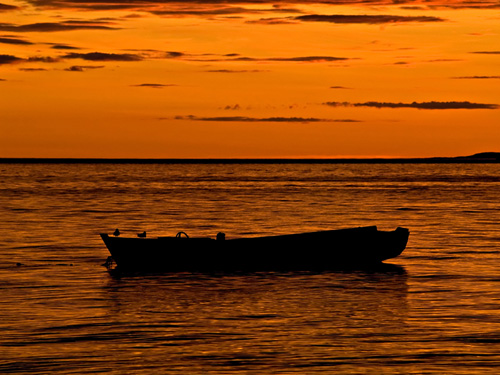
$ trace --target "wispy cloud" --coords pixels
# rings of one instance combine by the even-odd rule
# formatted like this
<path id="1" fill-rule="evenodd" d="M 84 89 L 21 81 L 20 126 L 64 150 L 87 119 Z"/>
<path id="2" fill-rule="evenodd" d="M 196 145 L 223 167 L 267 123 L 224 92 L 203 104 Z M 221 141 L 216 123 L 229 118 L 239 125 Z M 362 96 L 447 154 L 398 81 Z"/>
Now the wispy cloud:
<path id="1" fill-rule="evenodd" d="M 263 18 L 256 20 L 250 20 L 246 21 L 246 23 L 251 24 L 272 25 L 283 25 L 292 24 L 296 24 L 300 23 L 293 18 L 293 17 L 275 17 L 271 18 Z"/>
<path id="2" fill-rule="evenodd" d="M 78 30 L 88 29 L 103 30 L 116 30 L 117 28 L 109 26 L 107 22 L 85 21 L 64 21 L 59 23 L 49 22 L 27 24 L 21 25 L 17 25 L 9 23 L 0 23 L 0 31 L 19 32 L 54 32 Z"/>
<path id="3" fill-rule="evenodd" d="M 462 76 L 452 77 L 450 78 L 457 79 L 500 79 L 500 75 L 494 76 L 484 76 L 476 75 L 474 76 Z"/>
<path id="4" fill-rule="evenodd" d="M 20 9 L 19 7 L 7 4 L 0 3 L 0 12 L 9 11 L 17 10 Z"/>
<path id="5" fill-rule="evenodd" d="M 214 3 L 210 4 L 210 2 L 207 4 L 202 4 L 196 3 L 195 7 L 171 7 L 166 9 L 154 10 L 150 12 L 157 15 L 178 17 L 187 16 L 213 16 L 228 15 L 251 14 L 274 13 L 299 13 L 300 11 L 296 9 L 279 7 L 265 8 L 258 9 L 256 8 L 247 8 L 240 6 L 222 6 Z M 240 2 L 244 4 L 244 1 Z"/>
<path id="6" fill-rule="evenodd" d="M 173 119 L 178 120 L 203 121 L 208 122 L 254 122 L 291 123 L 307 123 L 330 122 L 348 122 L 346 123 L 355 122 L 359 122 L 361 121 L 350 119 L 327 119 L 304 117 L 270 117 L 260 118 L 256 117 L 234 116 L 201 117 L 190 115 L 186 116 L 177 116 Z"/>
<path id="7" fill-rule="evenodd" d="M 157 58 L 175 58 L 182 59 L 186 61 L 197 62 L 204 62 L 208 63 L 215 62 L 288 62 L 311 63 L 333 62 L 350 60 L 351 58 L 331 56 L 323 56 L 319 55 L 305 56 L 277 57 L 260 57 L 242 56 L 237 53 L 230 53 L 221 55 L 219 54 L 190 54 L 179 52 L 168 52 L 154 57 Z M 210 72 L 228 73 L 237 71 L 226 70 L 222 69 L 223 70 L 213 70 Z M 247 71 L 244 72 L 258 72 L 256 71 Z"/>
<path id="8" fill-rule="evenodd" d="M 500 51 L 475 51 L 470 53 L 477 54 L 484 54 L 491 55 L 489 54 L 494 55 L 500 55 Z"/>
<path id="9" fill-rule="evenodd" d="M 131 85 L 134 87 L 139 87 L 154 88 L 158 89 L 160 88 L 178 86 L 174 84 L 169 84 L 151 83 L 143 83 L 141 84 Z"/>
<path id="10" fill-rule="evenodd" d="M 500 9 L 500 5 L 498 1 L 492 0 L 472 1 L 466 0 L 444 1 L 435 0 L 433 1 L 429 1 L 427 5 L 429 9 Z"/>
<path id="11" fill-rule="evenodd" d="M 0 37 L 0 43 L 6 44 L 23 45 L 31 45 L 34 44 L 30 42 L 23 39 L 16 38 L 12 37 Z"/>
<path id="12" fill-rule="evenodd" d="M 177 0 L 173 1 L 169 0 L 126 0 L 115 3 L 108 0 L 28 0 L 26 1 L 38 7 L 53 7 L 94 10 L 131 9 L 141 10 L 149 9 L 153 10 L 163 6 L 179 7 L 181 10 L 186 8 L 190 9 L 197 5 L 203 9 L 205 9 L 211 6 L 222 8 L 232 8 L 227 4 L 250 4 L 254 5 L 259 4 L 265 5 L 272 4 L 276 8 L 288 6 L 290 4 L 325 4 L 325 1 L 317 0 L 276 0 L 270 3 L 269 0 L 246 0 L 230 2 L 227 0 Z M 479 9 L 483 8 L 488 9 L 493 9 L 500 8 L 498 1 L 492 0 L 473 1 L 467 0 L 428 0 L 416 2 L 415 0 L 328 0 L 327 4 L 332 6 L 339 5 L 393 6 L 411 10 L 417 10 L 439 8 L 451 8 L 455 9 L 470 8 Z"/>
<path id="13" fill-rule="evenodd" d="M 17 63 L 23 61 L 23 59 L 12 55 L 1 54 L 3 55 L 0 55 L 0 65 L 6 64 L 10 64 Z"/>
<path id="14" fill-rule="evenodd" d="M 21 71 L 30 72 L 47 71 L 47 69 L 43 68 L 20 68 L 19 70 Z"/>
<path id="15" fill-rule="evenodd" d="M 346 58 L 341 57 L 325 56 L 303 56 L 299 57 L 279 57 L 263 59 L 260 60 L 267 61 L 280 61 L 301 62 L 327 62 L 338 61 L 349 60 Z"/>
<path id="16" fill-rule="evenodd" d="M 34 62 L 51 63 L 55 63 L 60 61 L 61 60 L 57 57 L 47 56 L 33 56 L 26 59 L 24 60 L 27 62 Z"/>
<path id="17" fill-rule="evenodd" d="M 397 103 L 391 102 L 381 102 L 372 101 L 361 103 L 341 102 L 326 102 L 322 104 L 330 106 L 337 107 L 342 106 L 347 107 L 351 106 L 356 107 L 389 108 L 411 108 L 431 110 L 462 109 L 496 109 L 500 107 L 499 105 L 495 104 L 475 103 L 467 101 L 459 101 L 439 102 L 435 101 L 427 102 Z"/>
<path id="18" fill-rule="evenodd" d="M 65 44 L 50 43 L 52 49 L 61 50 L 77 50 L 80 48 L 72 46 Z"/>
<path id="19" fill-rule="evenodd" d="M 144 60 L 142 56 L 135 54 L 121 54 L 111 53 L 93 52 L 88 53 L 69 53 L 61 57 L 68 59 L 81 59 L 91 61 L 123 61 L 127 62 L 138 61 Z"/>
<path id="20" fill-rule="evenodd" d="M 220 58 L 205 60 L 198 60 L 201 61 L 230 61 L 253 62 L 307 62 L 311 63 L 326 62 L 345 61 L 350 59 L 345 57 L 325 56 L 309 56 L 287 57 L 251 57 L 239 56 L 241 57 L 227 58 Z"/>
<path id="21" fill-rule="evenodd" d="M 107 0 L 28 0 L 26 1 L 39 8 L 60 8 L 78 10 L 94 11 L 113 10 L 124 10 L 148 12 L 161 16 L 180 17 L 194 17 L 199 16 L 203 17 L 224 16 L 276 12 L 285 13 L 298 13 L 297 9 L 287 7 L 288 3 L 293 3 L 297 1 L 287 1 L 279 0 L 271 3 L 266 0 L 246 0 L 233 2 L 226 0 L 205 0 L 201 1 L 185 0 L 126 0 L 118 2 L 114 2 Z M 255 8 L 258 3 L 263 8 Z M 248 5 L 254 5 L 251 7 L 245 7 Z"/>
<path id="22" fill-rule="evenodd" d="M 65 71 L 78 72 L 84 72 L 85 70 L 92 69 L 97 69 L 104 68 L 104 66 L 100 65 L 101 66 L 85 65 L 74 65 L 76 66 L 71 66 L 68 68 L 64 69 Z"/>
<path id="23" fill-rule="evenodd" d="M 446 20 L 438 17 L 426 16 L 409 16 L 387 15 L 339 15 L 341 14 L 327 15 L 314 14 L 312 15 L 305 15 L 294 17 L 295 20 L 306 22 L 324 22 L 342 24 L 386 24 L 409 23 L 413 23 L 442 22 Z"/>
<path id="24" fill-rule="evenodd" d="M 292 24 L 300 22 L 322 22 L 338 24 L 366 24 L 370 25 L 391 24 L 415 23 L 443 22 L 447 20 L 438 17 L 430 16 L 410 16 L 388 15 L 354 15 L 334 14 L 330 15 L 314 14 L 310 14 L 308 15 L 304 15 L 292 17 L 274 18 L 263 18 L 259 20 L 246 21 L 249 23 L 255 23 L 272 25 L 287 24 Z"/>
<path id="25" fill-rule="evenodd" d="M 249 70 L 225 69 L 214 69 L 212 70 L 207 70 L 204 72 L 215 73 L 253 73 L 270 72 L 267 70 L 259 70 L 257 69 Z"/>
<path id="26" fill-rule="evenodd" d="M 205 63 L 222 62 L 226 63 L 237 62 L 287 62 L 312 63 L 333 62 L 350 60 L 351 58 L 332 56 L 322 56 L 320 55 L 306 56 L 277 57 L 273 56 L 269 57 L 264 56 L 260 57 L 248 56 L 243 56 L 238 53 L 215 54 L 211 53 L 193 54 L 188 52 L 174 51 L 142 50 L 127 50 L 135 53 L 131 56 L 136 56 L 138 60 L 146 59 L 174 59 L 191 62 L 201 62 Z M 254 73 L 268 71 L 259 69 L 207 69 L 206 72 L 215 73 Z M 74 55 L 85 55 L 83 54 L 71 54 Z"/>

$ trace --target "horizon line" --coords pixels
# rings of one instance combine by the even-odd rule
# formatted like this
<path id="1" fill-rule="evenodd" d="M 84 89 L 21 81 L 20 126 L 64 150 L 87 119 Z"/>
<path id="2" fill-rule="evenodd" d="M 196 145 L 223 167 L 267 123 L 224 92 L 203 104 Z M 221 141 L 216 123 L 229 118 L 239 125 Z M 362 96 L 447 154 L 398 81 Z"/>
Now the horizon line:
<path id="1" fill-rule="evenodd" d="M 126 158 L 72 157 L 55 157 L 51 158 L 45 157 L 0 157 L 0 164 L 20 164 L 24 163 L 29 164 L 85 164 L 89 163 L 102 164 L 195 164 L 213 164 L 220 163 L 249 164 L 253 163 L 258 164 L 285 163 L 283 164 L 316 163 L 332 164 L 353 163 L 465 163 L 500 163 L 500 152 L 491 152 L 489 153 L 481 153 L 468 156 L 442 157 L 377 157 L 369 158 L 365 157 L 333 158 L 286 158 L 282 157 L 272 158 L 165 158 Z"/>

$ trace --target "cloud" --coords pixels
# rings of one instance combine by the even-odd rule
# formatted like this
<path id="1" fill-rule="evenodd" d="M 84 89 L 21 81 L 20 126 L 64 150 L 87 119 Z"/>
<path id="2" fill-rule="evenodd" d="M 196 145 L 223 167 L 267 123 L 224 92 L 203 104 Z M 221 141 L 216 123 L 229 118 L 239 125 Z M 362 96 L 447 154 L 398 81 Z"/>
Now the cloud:
<path id="1" fill-rule="evenodd" d="M 64 44 L 58 44 L 50 43 L 52 49 L 63 50 L 76 50 L 80 49 L 80 48 Z"/>
<path id="2" fill-rule="evenodd" d="M 0 56 L 0 65 L 6 64 L 10 64 L 17 63 L 23 61 L 23 59 L 12 55 L 8 55 L 2 54 Z"/>
<path id="3" fill-rule="evenodd" d="M 434 9 L 440 9 L 444 8 L 453 9 L 500 9 L 500 4 L 496 1 L 490 1 L 486 0 L 478 1 L 468 1 L 470 0 L 454 1 L 455 2 L 449 1 L 450 2 L 437 0 L 435 1 L 430 1 L 427 8 Z"/>
<path id="4" fill-rule="evenodd" d="M 43 71 L 47 71 L 47 69 L 41 68 L 20 68 L 19 70 L 21 71 L 30 72 Z"/>
<path id="5" fill-rule="evenodd" d="M 236 5 L 232 5 L 231 1 L 225 0 L 134 0 L 127 0 L 116 2 L 108 0 L 27 0 L 28 3 L 40 8 L 57 8 L 81 10 L 93 10 L 97 11 L 108 10 L 124 10 L 149 12 L 161 16 L 183 17 L 192 16 L 210 16 L 264 13 L 266 12 L 295 13 L 300 12 L 295 9 L 276 5 L 265 0 L 251 0 L 235 1 Z M 243 5 L 255 5 L 259 4 L 265 7 L 272 4 L 271 8 L 247 8 Z M 288 3 L 281 0 L 276 0 L 278 2 Z"/>
<path id="6" fill-rule="evenodd" d="M 427 0 L 423 1 L 407 0 L 330 0 L 326 1 L 314 0 L 276 0 L 272 2 L 268 0 L 243 0 L 233 2 L 229 0 L 125 0 L 118 2 L 107 0 L 25 0 L 37 8 L 50 8 L 86 10 L 117 10 L 146 11 L 175 16 L 198 15 L 204 16 L 237 14 L 242 13 L 253 13 L 269 11 L 290 11 L 287 7 L 291 4 L 316 4 L 333 6 L 337 5 L 362 6 L 370 7 L 377 6 L 391 6 L 409 10 L 436 9 L 444 8 L 449 9 L 496 9 L 500 8 L 498 1 L 490 0 L 475 1 L 461 0 L 448 1 L 444 0 Z M 254 6 L 258 5 L 267 6 L 273 3 L 273 9 L 264 9 L 242 8 L 246 4 Z M 237 6 L 231 5 L 236 3 Z"/>
<path id="7" fill-rule="evenodd" d="M 402 6 L 399 8 L 406 10 L 420 10 L 418 11 L 426 10 L 426 8 L 422 6 Z"/>
<path id="8" fill-rule="evenodd" d="M 204 60 L 205 59 L 197 60 L 192 59 L 192 61 L 231 61 L 238 62 L 236 61 L 245 62 L 307 62 L 315 63 L 322 62 L 332 62 L 350 60 L 347 58 L 342 57 L 326 56 L 310 56 L 288 57 L 262 57 L 260 58 L 239 56 L 241 57 L 227 58 L 220 58 Z"/>
<path id="9" fill-rule="evenodd" d="M 0 37 L 0 43 L 6 44 L 25 45 L 31 45 L 34 44 L 30 42 L 22 39 L 10 37 Z"/>
<path id="10" fill-rule="evenodd" d="M 12 55 L 0 55 L 0 64 L 11 64 L 15 63 L 26 62 L 30 63 L 33 62 L 52 63 L 60 61 L 58 58 L 51 57 L 47 56 L 33 56 L 26 59 L 17 57 Z"/>
<path id="11" fill-rule="evenodd" d="M 464 61 L 461 59 L 448 59 L 442 58 L 440 59 L 433 59 L 424 61 L 424 62 L 431 63 L 438 63 L 445 62 L 443 63 L 450 62 L 457 62 Z"/>
<path id="12" fill-rule="evenodd" d="M 451 78 L 456 79 L 500 79 L 500 76 L 459 76 L 455 77 L 451 77 Z"/>
<path id="13" fill-rule="evenodd" d="M 366 107 L 379 108 L 411 108 L 431 110 L 460 109 L 498 109 L 500 106 L 496 104 L 474 103 L 466 101 L 459 102 L 455 101 L 445 102 L 435 102 L 437 101 L 426 102 L 398 103 L 369 101 L 371 102 L 358 103 L 342 102 L 324 102 L 325 105 L 336 107 L 341 106 Z"/>
<path id="14" fill-rule="evenodd" d="M 382 24 L 405 23 L 412 23 L 417 22 L 421 23 L 430 22 L 442 22 L 446 20 L 438 17 L 424 16 L 408 16 L 386 15 L 322 15 L 314 14 L 312 15 L 305 15 L 294 17 L 295 20 L 306 22 L 324 22 L 342 24 Z"/>
<path id="15" fill-rule="evenodd" d="M 245 70 L 227 69 L 217 69 L 213 70 L 207 70 L 204 72 L 215 73 L 251 73 L 270 72 L 267 70 L 256 70 L 258 69 L 250 70 Z"/>
<path id="16" fill-rule="evenodd" d="M 151 10 L 151 13 L 156 15 L 181 17 L 182 16 L 212 16 L 223 15 L 246 14 L 256 14 L 273 12 L 286 13 L 298 13 L 298 9 L 283 8 L 257 9 L 239 7 L 221 6 L 213 3 L 211 4 L 206 4 L 204 8 L 198 3 L 196 7 L 188 8 L 172 7 L 171 9 L 157 10 Z"/>
<path id="17" fill-rule="evenodd" d="M 285 18 L 264 18 L 257 20 L 250 20 L 245 23 L 252 24 L 273 25 L 282 25 L 293 24 L 297 24 L 299 23 L 292 18 L 289 17 Z"/>
<path id="18" fill-rule="evenodd" d="M 61 57 L 68 59 L 81 59 L 91 61 L 127 61 L 125 62 L 140 61 L 144 59 L 136 54 L 121 54 L 109 53 L 93 52 L 88 53 L 69 53 Z"/>
<path id="19" fill-rule="evenodd" d="M 16 25 L 9 23 L 0 23 L 0 31 L 19 32 L 54 32 L 78 30 L 86 29 L 107 30 L 115 30 L 118 28 L 107 26 L 108 22 L 82 21 L 63 21 L 65 22 L 56 23 L 50 22 L 26 24 L 24 25 Z"/>
<path id="20" fill-rule="evenodd" d="M 287 57 L 256 57 L 242 56 L 238 53 L 216 54 L 211 53 L 197 54 L 193 54 L 177 51 L 140 50 L 127 50 L 139 53 L 134 55 L 139 59 L 149 58 L 154 59 L 176 59 L 193 62 L 203 62 L 207 63 L 216 62 L 309 62 L 313 63 L 326 62 L 332 62 L 349 60 L 350 58 L 330 56 L 309 56 Z M 221 69 L 210 69 L 206 72 L 217 73 L 254 73 L 266 71 L 267 70 L 243 70 Z"/>
<path id="21" fill-rule="evenodd" d="M 19 7 L 11 5 L 0 3 L 0 12 L 7 11 L 17 10 L 20 9 Z"/>
<path id="22" fill-rule="evenodd" d="M 340 61 L 347 60 L 347 58 L 340 57 L 324 56 L 302 56 L 304 57 L 300 57 L 280 58 L 282 57 L 276 58 L 272 58 L 264 59 L 262 60 L 269 61 L 281 61 L 302 62 L 323 62 Z"/>
<path id="23" fill-rule="evenodd" d="M 285 123 L 304 123 L 331 122 L 359 122 L 361 121 L 350 119 L 325 119 L 315 118 L 293 117 L 270 117 L 262 118 L 239 116 L 230 116 L 208 117 L 201 117 L 190 115 L 186 116 L 177 116 L 173 119 L 178 120 L 205 121 L 208 122 L 255 122 L 259 123 L 262 122 Z"/>
<path id="24" fill-rule="evenodd" d="M 185 55 L 183 52 L 173 51 L 169 51 L 165 52 L 165 58 L 177 58 L 181 57 Z"/>
<path id="25" fill-rule="evenodd" d="M 44 56 L 32 56 L 25 60 L 27 62 L 33 62 L 52 63 L 59 62 L 60 60 L 60 59 L 56 57 Z"/>
<path id="26" fill-rule="evenodd" d="M 164 51 L 153 49 L 122 49 L 122 51 L 126 51 L 128 53 L 132 53 L 141 59 L 189 59 L 189 57 L 194 55 L 188 55 L 183 52 L 175 51 Z"/>
<path id="27" fill-rule="evenodd" d="M 79 65 L 75 65 L 65 69 L 63 70 L 67 71 L 78 72 L 82 72 L 89 69 L 95 69 L 104 68 L 104 66 L 93 66 Z"/>
<path id="28" fill-rule="evenodd" d="M 475 51 L 470 53 L 477 54 L 487 54 L 496 55 L 500 54 L 500 51 Z"/>
<path id="29" fill-rule="evenodd" d="M 180 58 L 186 61 L 199 62 L 208 62 L 206 63 L 215 62 L 299 62 L 312 63 L 333 62 L 350 60 L 350 58 L 330 56 L 309 56 L 287 57 L 256 57 L 242 56 L 236 53 L 231 53 L 222 55 L 210 54 L 200 54 L 196 55 L 177 52 L 168 52 L 162 56 L 156 56 L 156 58 Z M 213 70 L 209 72 L 225 73 L 240 72 L 261 72 L 258 70 L 248 71 L 237 71 L 220 69 L 222 70 Z"/>
<path id="30" fill-rule="evenodd" d="M 157 88 L 172 87 L 177 85 L 172 84 L 168 84 L 150 83 L 142 83 L 144 84 L 131 85 L 134 87 L 142 87 Z"/>
<path id="31" fill-rule="evenodd" d="M 330 86 L 330 89 L 350 89 L 350 88 L 342 86 Z"/>
<path id="32" fill-rule="evenodd" d="M 154 0 L 147 1 L 135 0 L 127 0 L 117 3 L 113 3 L 109 0 L 82 0 L 84 1 L 76 0 L 27 0 L 27 2 L 38 8 L 66 9 L 81 10 L 93 10 L 97 11 L 108 10 L 137 10 L 153 8 L 164 1 L 162 0 L 158 1 Z"/>

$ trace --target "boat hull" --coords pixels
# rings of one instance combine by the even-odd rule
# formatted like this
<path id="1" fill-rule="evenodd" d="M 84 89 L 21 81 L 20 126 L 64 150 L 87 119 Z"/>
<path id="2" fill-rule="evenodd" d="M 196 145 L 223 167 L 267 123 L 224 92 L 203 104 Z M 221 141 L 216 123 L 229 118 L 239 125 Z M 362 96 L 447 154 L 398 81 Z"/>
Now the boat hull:
<path id="1" fill-rule="evenodd" d="M 402 253 L 406 246 L 409 235 L 408 229 L 398 228 L 393 231 L 379 231 L 375 226 L 297 234 L 276 236 L 219 240 L 207 238 L 166 237 L 150 238 L 136 238 L 114 237 L 104 234 L 100 234 L 103 240 L 117 266 L 122 270 L 175 272 L 184 271 L 268 271 L 291 270 L 320 270 L 333 269 L 348 265 L 374 264 L 396 257 Z"/>

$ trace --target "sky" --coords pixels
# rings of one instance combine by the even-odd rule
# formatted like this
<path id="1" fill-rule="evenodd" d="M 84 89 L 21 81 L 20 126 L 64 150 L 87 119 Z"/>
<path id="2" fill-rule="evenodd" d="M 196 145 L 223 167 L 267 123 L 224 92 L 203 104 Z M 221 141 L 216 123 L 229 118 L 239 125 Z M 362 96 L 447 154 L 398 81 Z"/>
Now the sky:
<path id="1" fill-rule="evenodd" d="M 0 157 L 83 158 L 341 158 L 457 156 L 489 151 L 500 151 L 500 1 L 430 0 L 423 1 L 387 0 L 266 1 L 196 0 L 0 0 Z"/>

